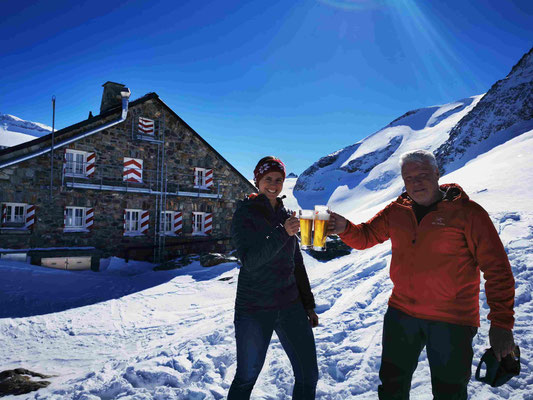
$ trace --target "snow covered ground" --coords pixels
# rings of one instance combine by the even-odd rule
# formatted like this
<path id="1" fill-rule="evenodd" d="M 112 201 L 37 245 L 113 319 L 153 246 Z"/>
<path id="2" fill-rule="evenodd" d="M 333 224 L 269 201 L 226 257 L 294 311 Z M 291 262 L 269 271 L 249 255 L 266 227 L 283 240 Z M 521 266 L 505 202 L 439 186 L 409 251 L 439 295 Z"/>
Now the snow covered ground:
<path id="1" fill-rule="evenodd" d="M 221 399 L 225 397 L 235 371 L 235 347 L 232 321 L 238 266 L 232 262 L 205 269 L 196 261 L 179 270 L 153 272 L 151 264 L 131 261 L 128 265 L 117 258 L 102 261 L 101 273 L 58 271 L 0 259 L 0 370 L 22 367 L 42 373 L 58 375 L 48 388 L 22 396 L 9 396 L 5 399 L 65 399 L 88 400 L 111 399 Z M 375 399 L 380 361 L 382 321 L 391 287 L 388 275 L 390 244 L 385 243 L 368 250 L 358 251 L 330 262 L 320 262 L 303 254 L 318 306 L 320 326 L 315 329 L 320 375 L 317 398 L 326 400 Z M 474 381 L 469 386 L 470 399 L 533 399 L 533 302 L 531 296 L 533 283 L 533 161 L 533 131 L 529 131 L 485 153 L 440 181 L 459 183 L 471 197 L 489 211 L 508 252 L 516 279 L 516 315 L 515 338 L 522 351 L 522 374 L 500 388 L 492 388 Z M 290 399 L 293 379 L 289 362 L 274 334 L 264 368 L 252 395 L 253 399 L 272 400 Z M 424 351 L 413 379 L 411 399 L 431 399 L 431 388 L 427 359 Z M 482 285 L 481 306 L 482 325 L 474 341 L 475 365 L 488 345 L 487 306 Z M 358 208 L 347 214 L 354 222 L 364 221 L 382 205 L 369 209 Z M 342 209 L 350 209 L 348 198 Z M 288 197 L 288 203 L 296 199 Z"/>

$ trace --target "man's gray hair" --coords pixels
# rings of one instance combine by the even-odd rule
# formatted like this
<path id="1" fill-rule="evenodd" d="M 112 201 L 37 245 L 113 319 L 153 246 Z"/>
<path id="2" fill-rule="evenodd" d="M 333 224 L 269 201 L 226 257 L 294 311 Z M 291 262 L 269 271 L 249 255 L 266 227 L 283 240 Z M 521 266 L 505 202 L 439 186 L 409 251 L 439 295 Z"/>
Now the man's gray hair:
<path id="1" fill-rule="evenodd" d="M 400 168 L 402 168 L 404 164 L 408 162 L 427 163 L 438 169 L 437 162 L 435 156 L 431 152 L 424 150 L 414 150 L 416 151 L 411 151 L 404 153 L 400 156 Z"/>

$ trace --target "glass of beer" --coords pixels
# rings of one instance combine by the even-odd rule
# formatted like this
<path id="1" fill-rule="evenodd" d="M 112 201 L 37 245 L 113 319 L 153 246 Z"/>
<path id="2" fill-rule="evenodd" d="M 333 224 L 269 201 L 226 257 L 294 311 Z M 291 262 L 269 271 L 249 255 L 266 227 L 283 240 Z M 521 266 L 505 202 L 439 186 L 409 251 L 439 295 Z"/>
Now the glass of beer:
<path id="1" fill-rule="evenodd" d="M 313 218 L 313 214 L 314 214 L 313 210 L 299 210 L 299 214 L 300 228 L 301 239 L 300 248 L 305 250 L 306 249 L 310 249 L 312 246 L 312 236 Z"/>
<path id="2" fill-rule="evenodd" d="M 326 245 L 327 229 L 330 216 L 329 211 L 329 207 L 324 205 L 316 205 L 314 211 L 314 231 L 313 246 L 313 250 L 318 251 L 326 251 Z"/>

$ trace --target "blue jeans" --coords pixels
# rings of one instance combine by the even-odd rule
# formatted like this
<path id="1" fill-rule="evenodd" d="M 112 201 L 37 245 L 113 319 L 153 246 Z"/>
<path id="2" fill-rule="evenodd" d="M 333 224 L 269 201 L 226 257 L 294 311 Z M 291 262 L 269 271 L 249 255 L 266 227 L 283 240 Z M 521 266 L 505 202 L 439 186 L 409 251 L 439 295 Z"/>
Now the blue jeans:
<path id="1" fill-rule="evenodd" d="M 473 355 L 472 340 L 477 332 L 477 328 L 473 327 L 416 318 L 402 312 L 389 306 L 385 316 L 383 331 L 382 359 L 379 374 L 382 383 L 378 388 L 379 400 L 408 400 L 412 376 L 417 366 L 420 353 L 425 346 L 431 374 L 432 392 L 435 400 L 467 400 L 467 385 L 471 376 L 471 367 Z"/>
<path id="2" fill-rule="evenodd" d="M 228 394 L 228 400 L 234 400 L 249 399 L 254 385 L 263 366 L 273 331 L 275 331 L 291 363 L 295 378 L 295 382 L 292 396 L 292 400 L 314 400 L 318 375 L 316 351 L 313 333 L 306 313 L 300 301 L 289 307 L 281 310 L 263 310 L 251 312 L 236 310 L 234 320 L 237 349 L 237 370 Z"/>

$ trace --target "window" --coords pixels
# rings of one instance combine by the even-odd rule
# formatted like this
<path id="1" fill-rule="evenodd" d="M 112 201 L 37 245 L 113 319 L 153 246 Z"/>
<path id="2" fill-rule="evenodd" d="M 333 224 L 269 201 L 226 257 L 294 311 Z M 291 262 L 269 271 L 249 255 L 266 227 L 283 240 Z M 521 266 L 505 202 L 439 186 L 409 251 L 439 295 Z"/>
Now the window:
<path id="1" fill-rule="evenodd" d="M 71 149 L 67 149 L 65 155 L 65 175 L 69 176 L 73 176 L 82 177 L 86 176 L 85 167 L 88 153 Z"/>
<path id="2" fill-rule="evenodd" d="M 7 228 L 33 230 L 35 222 L 35 206 L 24 203 L 3 203 L 0 208 L 1 210 L 0 226 Z"/>
<path id="3" fill-rule="evenodd" d="M 210 235 L 212 232 L 212 213 L 202 212 L 193 212 L 193 235 Z"/>
<path id="4" fill-rule="evenodd" d="M 3 214 L 2 219 L 3 225 L 8 226 L 23 226 L 25 222 L 26 208 L 27 204 L 23 203 L 5 203 L 3 209 Z"/>
<path id="5" fill-rule="evenodd" d="M 161 219 L 160 232 L 166 234 L 172 234 L 174 233 L 173 228 L 173 217 L 174 212 L 171 211 L 161 212 Z"/>
<path id="6" fill-rule="evenodd" d="M 195 188 L 200 188 L 205 187 L 205 183 L 206 169 L 202 168 L 195 168 L 194 185 Z"/>
<path id="7" fill-rule="evenodd" d="M 65 214 L 65 228 L 74 228 L 81 229 L 85 228 L 85 208 L 79 207 L 66 207 Z"/>
<path id="8" fill-rule="evenodd" d="M 194 187 L 197 188 L 205 189 L 209 188 L 213 186 L 213 171 L 212 169 L 200 168 L 195 168 L 194 177 Z"/>
<path id="9" fill-rule="evenodd" d="M 141 233 L 140 224 L 141 218 L 141 214 L 142 210 L 131 210 L 127 209 L 125 213 L 124 229 L 125 233 Z"/>
<path id="10" fill-rule="evenodd" d="M 204 232 L 203 228 L 204 224 L 204 221 L 206 213 L 202 212 L 193 212 L 193 227 L 192 225 L 193 230 L 193 234 L 203 234 Z"/>

